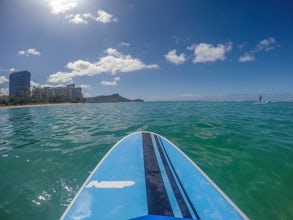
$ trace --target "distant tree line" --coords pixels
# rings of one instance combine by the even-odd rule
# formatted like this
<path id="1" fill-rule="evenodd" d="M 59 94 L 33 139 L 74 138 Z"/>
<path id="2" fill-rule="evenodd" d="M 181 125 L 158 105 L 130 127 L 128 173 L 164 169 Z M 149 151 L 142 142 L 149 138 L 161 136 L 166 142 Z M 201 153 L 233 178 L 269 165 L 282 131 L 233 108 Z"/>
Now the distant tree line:
<path id="1" fill-rule="evenodd" d="M 60 103 L 73 103 L 84 102 L 84 98 L 71 98 L 68 93 L 56 94 L 54 95 L 47 92 L 43 89 L 39 87 L 33 87 L 31 91 L 29 88 L 23 90 L 21 93 L 16 96 L 0 96 L 0 105 L 14 105 L 35 104 L 41 104 Z"/>

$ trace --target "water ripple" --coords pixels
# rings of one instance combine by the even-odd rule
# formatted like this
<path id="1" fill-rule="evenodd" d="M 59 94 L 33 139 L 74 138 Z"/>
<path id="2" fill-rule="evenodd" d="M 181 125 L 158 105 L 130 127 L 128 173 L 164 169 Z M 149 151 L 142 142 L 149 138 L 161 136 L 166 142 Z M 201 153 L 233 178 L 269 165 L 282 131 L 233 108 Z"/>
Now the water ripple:
<path id="1" fill-rule="evenodd" d="M 1 109 L 0 126 L 0 176 L 6 178 L 1 178 L 0 185 L 0 219 L 7 219 L 20 216 L 50 219 L 58 219 L 92 169 L 103 156 L 116 142 L 129 133 L 144 130 L 149 130 L 165 136 L 187 153 L 252 219 L 262 219 L 279 218 L 288 219 L 293 218 L 293 214 L 290 208 L 293 204 L 292 178 L 293 166 L 293 104 L 275 103 L 264 105 L 256 105 L 252 103 L 192 102 L 147 102 L 140 103 L 79 104 L 75 105 L 8 109 Z M 267 207 L 274 207 L 273 211 L 263 209 Z"/>

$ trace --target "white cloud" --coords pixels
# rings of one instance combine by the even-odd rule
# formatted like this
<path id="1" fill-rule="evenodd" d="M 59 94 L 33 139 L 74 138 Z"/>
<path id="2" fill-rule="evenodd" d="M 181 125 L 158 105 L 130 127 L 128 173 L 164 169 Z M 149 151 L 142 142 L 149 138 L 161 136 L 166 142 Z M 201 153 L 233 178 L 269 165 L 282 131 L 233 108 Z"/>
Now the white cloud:
<path id="1" fill-rule="evenodd" d="M 59 72 L 50 75 L 48 81 L 48 82 L 53 83 L 71 83 L 74 81 L 72 80 L 75 75 L 72 73 L 68 72 L 64 72 L 58 71 Z"/>
<path id="2" fill-rule="evenodd" d="M 91 95 L 91 94 L 86 92 L 83 92 L 83 97 L 87 98 L 92 96 Z"/>
<path id="3" fill-rule="evenodd" d="M 48 81 L 52 83 L 68 83 L 72 82 L 74 77 L 81 76 L 90 76 L 97 75 L 103 73 L 109 73 L 115 75 L 120 72 L 124 73 L 142 70 L 147 69 L 155 69 L 159 66 L 155 64 L 148 65 L 144 64 L 140 59 L 134 58 L 130 55 L 124 55 L 115 49 L 109 48 L 105 51 L 106 55 L 100 58 L 97 62 L 91 62 L 83 60 L 78 60 L 73 62 L 69 62 L 66 66 L 70 71 L 64 72 L 60 71 L 56 73 L 50 75 Z"/>
<path id="4" fill-rule="evenodd" d="M 195 44 L 193 44 L 189 46 L 185 49 L 192 51 L 194 51 L 197 45 Z"/>
<path id="5" fill-rule="evenodd" d="M 256 49 L 258 51 L 269 51 L 273 49 L 275 45 L 276 41 L 273 37 L 272 37 L 262 40 L 257 44 Z"/>
<path id="6" fill-rule="evenodd" d="M 255 59 L 254 55 L 247 53 L 246 53 L 239 58 L 239 62 L 248 62 L 255 61 Z"/>
<path id="7" fill-rule="evenodd" d="M 82 13 L 81 15 L 85 18 L 91 18 L 93 15 L 90 13 Z"/>
<path id="8" fill-rule="evenodd" d="M 247 62 L 254 61 L 255 59 L 255 54 L 259 53 L 260 52 L 265 51 L 267 52 L 273 50 L 275 46 L 276 42 L 276 40 L 272 37 L 271 37 L 260 41 L 255 47 L 254 49 L 250 50 L 250 51 L 245 53 L 239 58 L 239 62 Z"/>
<path id="9" fill-rule="evenodd" d="M 72 10 L 77 7 L 77 0 L 46 0 L 47 3 L 50 10 L 52 14 L 62 14 L 68 11 Z"/>
<path id="10" fill-rule="evenodd" d="M 34 48 L 30 48 L 30 49 L 19 51 L 18 52 L 19 55 L 28 56 L 32 55 L 37 56 L 39 56 L 41 53 Z"/>
<path id="11" fill-rule="evenodd" d="M 155 64 L 149 65 L 144 64 L 140 59 L 136 58 L 134 58 L 130 55 L 124 55 L 115 49 L 110 48 L 106 50 L 107 56 L 101 58 L 100 61 L 96 63 L 96 65 L 106 70 L 106 72 L 110 72 L 114 75 L 119 72 L 125 72 L 123 73 L 147 69 L 154 69 L 159 67 Z"/>
<path id="12" fill-rule="evenodd" d="M 78 14 L 80 13 L 74 14 L 69 14 L 65 15 L 65 18 L 70 22 L 76 24 L 86 24 L 90 21 L 97 21 L 103 23 L 108 23 L 116 21 L 118 21 L 119 20 L 112 15 L 102 10 L 99 10 L 96 15 L 89 13 L 84 13 Z"/>
<path id="13" fill-rule="evenodd" d="M 9 94 L 9 88 L 0 88 L 0 96 L 8 96 Z"/>
<path id="14" fill-rule="evenodd" d="M 109 48 L 105 51 L 109 56 L 120 57 L 122 54 L 120 52 L 115 49 L 111 48 Z"/>
<path id="15" fill-rule="evenodd" d="M 102 10 L 98 10 L 97 14 L 99 15 L 97 16 L 96 20 L 103 23 L 109 23 L 114 21 L 118 21 L 119 20 L 112 15 Z"/>
<path id="16" fill-rule="evenodd" d="M 131 44 L 124 42 L 122 42 L 118 45 L 121 47 L 129 47 L 130 45 Z"/>
<path id="17" fill-rule="evenodd" d="M 86 24 L 89 22 L 85 19 L 88 17 L 86 17 L 82 14 L 70 14 L 65 16 L 67 20 L 68 18 L 69 22 L 76 24 Z"/>
<path id="18" fill-rule="evenodd" d="M 184 54 L 185 53 L 182 53 L 179 55 L 176 54 L 176 50 L 172 50 L 170 51 L 165 55 L 164 55 L 167 61 L 169 61 L 171 63 L 175 64 L 179 65 L 177 64 L 182 64 L 187 60 Z"/>
<path id="19" fill-rule="evenodd" d="M 31 91 L 34 87 L 38 88 L 38 87 L 42 88 L 49 87 L 64 87 L 67 85 L 63 84 L 59 84 L 57 85 L 55 84 L 56 85 L 44 84 L 40 84 L 32 80 L 30 81 Z"/>
<path id="20" fill-rule="evenodd" d="M 4 76 L 0 76 L 0 84 L 2 84 L 9 81 L 8 80 L 5 76 Z"/>
<path id="21" fill-rule="evenodd" d="M 195 63 L 200 63 L 211 62 L 222 61 L 226 59 L 225 54 L 230 51 L 231 51 L 232 47 L 232 44 L 230 43 L 225 44 L 227 45 L 221 44 L 216 45 L 218 46 L 214 46 L 211 44 L 204 43 L 200 43 L 200 44 L 188 47 L 188 48 L 190 51 L 193 47 L 194 49 L 194 53 L 195 57 L 193 61 Z"/>
<path id="22" fill-rule="evenodd" d="M 120 80 L 120 77 L 115 77 L 113 81 L 104 81 L 106 80 L 101 81 L 101 84 L 105 86 L 116 86 L 118 81 Z"/>
<path id="23" fill-rule="evenodd" d="M 13 72 L 17 69 L 13 68 L 10 68 L 9 71 L 11 72 Z"/>
<path id="24" fill-rule="evenodd" d="M 32 80 L 30 82 L 31 88 L 35 87 L 39 87 L 40 85 L 40 84 Z"/>
<path id="25" fill-rule="evenodd" d="M 78 86 L 81 88 L 84 89 L 91 89 L 91 86 L 87 84 L 82 84 Z"/>
<path id="26" fill-rule="evenodd" d="M 99 22 L 106 23 L 115 22 L 119 20 L 111 14 L 103 10 L 98 10 L 96 14 L 86 13 L 78 13 L 74 14 L 70 13 L 76 9 L 78 5 L 79 0 L 45 0 L 49 8 L 51 13 L 56 15 L 61 14 L 65 14 L 65 18 L 71 23 L 76 24 L 87 24 L 90 20 L 94 20 Z"/>
<path id="27" fill-rule="evenodd" d="M 44 84 L 39 86 L 42 88 L 49 87 L 66 87 L 66 85 L 64 84 L 56 84 L 58 85 L 54 84 L 56 85 L 48 84 Z"/>
<path id="28" fill-rule="evenodd" d="M 96 75 L 97 73 L 101 73 L 106 71 L 106 70 L 98 65 L 95 64 L 97 63 L 92 63 L 88 61 L 82 60 L 76 60 L 78 61 L 70 62 L 66 65 L 67 68 L 72 70 L 71 73 L 76 76 L 91 75 Z"/>

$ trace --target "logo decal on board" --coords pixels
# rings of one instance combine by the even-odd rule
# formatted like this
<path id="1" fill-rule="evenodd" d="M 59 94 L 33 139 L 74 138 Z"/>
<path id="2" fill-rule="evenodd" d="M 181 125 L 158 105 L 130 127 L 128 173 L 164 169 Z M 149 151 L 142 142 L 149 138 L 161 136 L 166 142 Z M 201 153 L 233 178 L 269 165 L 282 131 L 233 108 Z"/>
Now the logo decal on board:
<path id="1" fill-rule="evenodd" d="M 133 181 L 100 181 L 100 182 L 95 180 L 90 182 L 85 186 L 85 188 L 89 188 L 93 187 L 98 188 L 123 188 L 131 186 L 135 184 L 135 182 Z"/>

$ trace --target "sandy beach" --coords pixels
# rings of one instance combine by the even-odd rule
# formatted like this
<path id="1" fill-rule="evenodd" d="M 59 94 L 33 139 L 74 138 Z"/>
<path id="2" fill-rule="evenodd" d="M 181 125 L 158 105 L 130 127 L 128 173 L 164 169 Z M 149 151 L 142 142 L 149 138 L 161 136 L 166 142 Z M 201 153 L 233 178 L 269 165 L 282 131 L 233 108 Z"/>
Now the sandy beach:
<path id="1" fill-rule="evenodd" d="M 17 105 L 12 105 L 4 106 L 0 106 L 0 109 L 4 109 L 19 108 L 23 108 L 36 107 L 51 106 L 55 106 L 68 105 L 77 104 L 75 103 L 54 103 L 50 104 L 33 104 Z"/>

